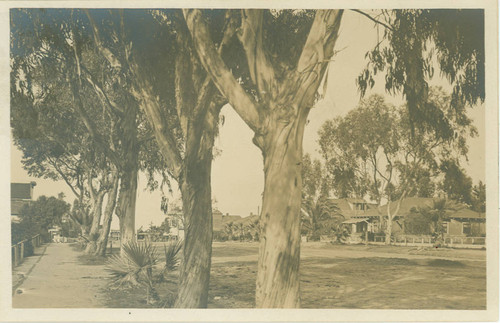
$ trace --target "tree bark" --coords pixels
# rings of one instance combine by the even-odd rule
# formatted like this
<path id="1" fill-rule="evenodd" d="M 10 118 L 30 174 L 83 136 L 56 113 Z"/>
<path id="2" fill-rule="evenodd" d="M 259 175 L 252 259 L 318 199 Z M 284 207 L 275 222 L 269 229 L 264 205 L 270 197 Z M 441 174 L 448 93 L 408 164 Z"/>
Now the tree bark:
<path id="1" fill-rule="evenodd" d="M 101 222 L 102 210 L 103 200 L 106 193 L 103 189 L 97 193 L 94 198 L 92 209 L 92 221 L 90 229 L 88 236 L 89 242 L 86 247 L 85 253 L 89 254 L 93 254 L 95 252 L 96 244 L 96 240 L 98 239 L 100 220 Z"/>
<path id="2" fill-rule="evenodd" d="M 186 152 L 183 165 L 183 170 L 178 182 L 182 195 L 184 219 L 185 237 L 183 249 L 183 260 L 181 265 L 179 290 L 175 308 L 207 308 L 211 264 L 213 229 L 211 181 L 211 169 L 213 157 L 212 153 L 219 114 L 222 105 L 216 99 L 210 106 L 205 117 L 196 119 L 189 122 L 189 129 L 186 140 Z"/>
<path id="3" fill-rule="evenodd" d="M 123 152 L 123 162 L 120 170 L 120 179 L 121 179 L 116 213 L 119 219 L 120 224 L 121 254 L 125 244 L 135 240 L 135 215 L 137 192 L 137 185 L 139 165 L 138 160 L 139 149 L 137 135 L 137 110 L 135 106 L 125 106 L 125 118 L 121 119 L 121 124 L 119 128 L 123 131 L 121 135 L 121 149 Z"/>
<path id="4" fill-rule="evenodd" d="M 295 308 L 300 306 L 299 281 L 300 246 L 300 214 L 302 183 L 301 171 L 303 130 L 306 118 L 306 114 L 290 123 L 276 122 L 273 132 L 264 139 L 265 144 L 262 148 L 264 159 L 264 174 L 265 178 L 262 211 L 260 217 L 261 230 L 256 291 L 256 307 L 261 308 Z"/>
<path id="5" fill-rule="evenodd" d="M 135 213 L 137 190 L 137 180 L 138 172 L 137 166 L 126 173 L 122 173 L 120 190 L 116 212 L 119 219 L 121 246 L 121 253 L 123 250 L 123 246 L 128 243 L 135 240 Z"/>
<path id="6" fill-rule="evenodd" d="M 192 161 L 190 167 L 186 167 L 185 176 L 180 187 L 182 195 L 184 220 L 185 239 L 183 249 L 183 259 L 180 271 L 181 272 L 178 296 L 174 307 L 180 308 L 207 308 L 208 292 L 210 275 L 212 246 L 212 229 L 211 180 L 211 166 L 212 160 L 204 158 L 199 160 Z"/>
<path id="7" fill-rule="evenodd" d="M 387 219 L 387 226 L 386 230 L 385 243 L 386 245 L 390 245 L 391 244 L 392 228 L 392 217 L 390 209 L 391 204 L 390 199 L 387 204 L 387 214 L 388 218 Z"/>
<path id="8" fill-rule="evenodd" d="M 98 240 L 97 239 L 94 255 L 105 256 L 112 219 L 112 217 L 116 204 L 116 200 L 118 191 L 119 183 L 119 178 L 116 173 L 113 173 L 111 182 L 112 184 L 111 190 L 108 193 L 108 197 L 104 213 L 102 228 Z"/>

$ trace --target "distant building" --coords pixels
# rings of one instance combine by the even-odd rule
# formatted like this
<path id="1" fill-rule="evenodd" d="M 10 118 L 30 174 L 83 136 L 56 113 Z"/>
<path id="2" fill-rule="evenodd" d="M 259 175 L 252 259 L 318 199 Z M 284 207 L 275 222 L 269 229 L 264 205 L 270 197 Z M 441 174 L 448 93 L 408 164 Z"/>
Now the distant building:
<path id="1" fill-rule="evenodd" d="M 335 205 L 338 209 L 336 216 L 339 217 L 339 221 L 346 227 L 350 235 L 348 239 L 349 243 L 354 243 L 361 242 L 363 237 L 368 232 L 374 233 L 380 231 L 380 215 L 377 210 L 376 205 L 368 202 L 361 198 L 342 198 L 340 199 L 329 199 L 329 202 Z"/>
<path id="2" fill-rule="evenodd" d="M 33 200 L 33 192 L 35 185 L 36 187 L 36 182 L 33 181 L 29 183 L 11 183 L 11 221 L 15 222 L 19 222 L 19 217 L 20 211 L 24 205 L 29 205 Z"/>
<path id="3" fill-rule="evenodd" d="M 353 243 L 358 243 L 367 238 L 371 241 L 373 238 L 373 234 L 381 233 L 386 229 L 388 217 L 387 212 L 388 204 L 378 207 L 361 199 L 354 199 L 346 198 L 344 199 L 329 199 L 339 208 L 338 212 L 343 218 L 342 224 L 348 229 L 349 235 L 348 242 Z M 485 213 L 474 212 L 464 205 L 455 211 L 448 212 L 446 219 L 442 224 L 445 230 L 444 237 L 481 237 L 486 235 L 486 220 Z M 399 209 L 398 213 L 394 216 L 391 230 L 393 235 L 406 235 L 408 230 L 405 227 L 405 221 L 408 217 L 415 216 L 418 209 L 432 207 L 434 200 L 433 198 L 408 197 L 402 200 Z M 394 213 L 397 207 L 397 201 L 393 201 L 390 206 L 392 213 Z"/>
<path id="4" fill-rule="evenodd" d="M 449 216 L 449 219 L 442 224 L 445 229 L 445 236 L 450 237 L 465 237 L 469 236 L 476 237 L 481 237 L 486 235 L 486 214 L 484 213 L 476 212 L 466 208 L 458 211 Z"/>
<path id="5" fill-rule="evenodd" d="M 185 235 L 183 220 L 183 214 L 180 212 L 171 212 L 166 215 L 166 220 L 168 223 L 169 227 L 169 231 L 168 233 L 164 233 L 166 239 L 169 240 L 183 240 Z"/>
<path id="6" fill-rule="evenodd" d="M 121 236 L 120 234 L 120 230 L 110 230 L 109 237 L 107 238 L 111 241 L 119 241 Z"/>
<path id="7" fill-rule="evenodd" d="M 242 219 L 242 217 L 238 215 L 230 215 L 229 213 L 223 214 L 222 212 L 218 210 L 214 210 L 212 213 L 213 219 L 213 231 L 223 231 L 226 224 L 227 224 L 231 222 L 235 223 Z"/>

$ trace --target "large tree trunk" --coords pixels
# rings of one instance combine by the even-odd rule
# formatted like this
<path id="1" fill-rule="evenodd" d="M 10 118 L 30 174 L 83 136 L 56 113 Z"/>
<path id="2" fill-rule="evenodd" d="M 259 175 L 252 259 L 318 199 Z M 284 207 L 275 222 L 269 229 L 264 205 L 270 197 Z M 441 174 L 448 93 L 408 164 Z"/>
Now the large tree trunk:
<path id="1" fill-rule="evenodd" d="M 116 212 L 119 219 L 121 253 L 123 250 L 123 246 L 128 243 L 135 240 L 135 213 L 137 190 L 137 179 L 138 173 L 137 167 L 121 175 L 121 181 L 119 197 Z"/>
<path id="2" fill-rule="evenodd" d="M 106 193 L 105 191 L 99 191 L 94 198 L 92 209 L 92 222 L 88 237 L 89 240 L 84 253 L 91 254 L 95 252 L 96 244 L 96 240 L 98 239 L 100 220 L 101 222 L 102 210 L 103 200 Z"/>
<path id="3" fill-rule="evenodd" d="M 260 223 L 262 232 L 260 242 L 257 280 L 256 289 L 256 306 L 260 308 L 294 308 L 300 306 L 299 281 L 300 246 L 300 213 L 302 182 L 301 171 L 303 130 L 305 121 L 305 116 L 289 123 L 282 123 L 278 121 L 269 137 L 264 139 L 265 143 L 263 147 L 265 178 L 262 211 L 260 217 Z"/>
<path id="4" fill-rule="evenodd" d="M 112 216 L 115 208 L 118 189 L 119 183 L 119 178 L 115 172 L 112 179 L 112 188 L 108 193 L 108 197 L 104 213 L 102 228 L 100 235 L 97 241 L 95 250 L 94 254 L 100 256 L 105 256 L 112 219 Z"/>
<path id="5" fill-rule="evenodd" d="M 389 213 L 389 216 L 387 220 L 387 226 L 386 230 L 385 243 L 386 245 L 390 245 L 391 244 L 392 228 L 392 220 Z"/>
<path id="6" fill-rule="evenodd" d="M 121 141 L 121 149 L 124 153 L 123 160 L 120 171 L 120 175 L 121 181 L 116 213 L 119 219 L 121 246 L 120 252 L 123 253 L 123 247 L 128 243 L 135 240 L 135 215 L 138 179 L 139 160 L 139 148 L 137 136 L 137 108 L 132 105 L 126 106 L 124 112 L 125 116 L 122 120 L 119 128 L 123 130 Z"/>
<path id="7" fill-rule="evenodd" d="M 183 249 L 183 259 L 180 272 L 180 280 L 178 296 L 175 307 L 186 308 L 207 308 L 208 292 L 211 264 L 212 242 L 212 214 L 210 176 L 211 178 L 211 166 L 212 160 L 210 159 L 197 160 L 192 162 L 191 167 L 186 167 L 185 177 L 180 186 L 182 194 L 185 237 Z"/>
<path id="8" fill-rule="evenodd" d="M 186 153 L 183 165 L 183 172 L 179 179 L 179 184 L 182 195 L 184 219 L 185 237 L 183 249 L 183 260 L 181 265 L 178 297 L 175 304 L 176 308 L 207 308 L 210 275 L 213 232 L 211 181 L 212 152 L 219 113 L 221 108 L 220 104 L 212 102 L 205 118 L 200 117 L 189 126 L 192 130 L 188 132 L 186 142 Z"/>

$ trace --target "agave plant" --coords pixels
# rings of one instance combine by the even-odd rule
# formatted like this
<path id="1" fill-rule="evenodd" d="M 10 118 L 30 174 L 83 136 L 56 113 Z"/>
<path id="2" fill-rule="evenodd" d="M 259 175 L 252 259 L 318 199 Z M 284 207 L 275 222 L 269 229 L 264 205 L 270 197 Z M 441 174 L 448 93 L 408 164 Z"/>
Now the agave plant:
<path id="1" fill-rule="evenodd" d="M 125 285 L 142 285 L 146 287 L 147 291 L 147 300 L 148 304 L 158 302 L 159 298 L 154 286 L 153 272 L 153 268 L 158 262 L 158 258 L 156 252 L 156 248 L 149 243 L 140 244 L 135 241 L 131 241 L 123 246 L 123 251 L 121 255 L 115 255 L 110 258 L 107 265 L 107 269 L 111 272 L 112 279 L 112 283 L 119 287 Z"/>

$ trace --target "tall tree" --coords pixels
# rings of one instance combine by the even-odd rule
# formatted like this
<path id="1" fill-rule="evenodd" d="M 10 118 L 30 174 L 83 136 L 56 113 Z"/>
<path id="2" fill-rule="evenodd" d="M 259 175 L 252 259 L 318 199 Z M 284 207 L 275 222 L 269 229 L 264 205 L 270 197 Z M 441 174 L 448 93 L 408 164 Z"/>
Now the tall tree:
<path id="1" fill-rule="evenodd" d="M 458 160 L 454 159 L 450 159 L 442 162 L 441 169 L 444 174 L 444 178 L 441 184 L 442 190 L 446 193 L 449 198 L 466 204 L 471 205 L 472 201 L 472 179 L 467 175 L 465 171 L 460 165 Z"/>
<path id="2" fill-rule="evenodd" d="M 316 98 L 316 92 L 323 78 L 329 60 L 333 55 L 343 10 L 319 10 L 315 12 L 299 11 L 280 11 L 248 10 L 230 13 L 228 19 L 241 28 L 238 37 L 243 54 L 239 66 L 248 70 L 244 78 L 237 78 L 217 51 L 210 33 L 210 28 L 202 11 L 184 9 L 184 15 L 201 62 L 219 89 L 239 115 L 254 132 L 254 143 L 261 149 L 264 160 L 264 189 L 261 219 L 262 237 L 260 241 L 256 294 L 256 307 L 298 307 L 300 303 L 299 289 L 300 235 L 300 211 L 302 188 L 301 170 L 303 133 L 308 114 Z M 279 34 L 273 32 L 273 27 L 283 32 Z M 297 28 L 289 29 L 289 24 L 294 24 Z"/>
<path id="3" fill-rule="evenodd" d="M 257 279 L 256 302 L 258 307 L 299 307 L 299 286 L 298 279 L 299 257 L 299 216 L 301 183 L 300 168 L 303 132 L 309 109 L 313 105 L 316 93 L 334 51 L 343 11 L 339 10 L 317 10 L 312 25 L 306 24 L 298 19 L 304 11 L 283 11 L 241 10 L 239 38 L 243 52 L 239 66 L 248 66 L 248 77 L 236 77 L 221 56 L 215 51 L 207 23 L 201 11 L 185 9 L 184 15 L 202 63 L 219 89 L 226 97 L 235 110 L 255 133 L 254 142 L 263 152 L 264 162 L 265 184 L 261 221 L 263 232 L 259 254 L 259 270 Z M 382 23 L 365 12 L 354 10 L 387 28 L 384 39 L 388 40 L 387 59 L 369 58 L 379 65 L 370 65 L 359 79 L 359 85 L 363 91 L 374 83 L 371 75 L 387 66 L 386 88 L 394 92 L 402 92 L 407 100 L 412 123 L 419 114 L 437 128 L 445 128 L 438 118 L 430 117 L 435 111 L 427 102 L 427 85 L 425 76 L 429 75 L 429 64 L 421 59 L 428 41 L 433 41 L 438 49 L 440 68 L 454 86 L 454 99 L 472 103 L 484 98 L 484 16 L 482 11 L 453 10 L 447 11 L 417 10 L 394 10 L 384 16 L 386 23 Z M 297 24 L 305 26 L 309 28 L 298 28 Z M 287 42 L 275 41 L 279 37 Z"/>
<path id="4" fill-rule="evenodd" d="M 472 209 L 477 212 L 486 212 L 486 185 L 481 181 L 479 181 L 478 185 L 474 185 L 472 192 Z"/>
<path id="5" fill-rule="evenodd" d="M 327 165 L 330 165 L 329 171 L 335 175 L 344 169 L 346 164 L 356 172 L 350 182 L 364 182 L 367 195 L 380 206 L 385 200 L 389 204 L 398 199 L 396 206 L 386 208 L 388 213 L 379 215 L 382 224 L 387 217 L 387 243 L 392 230 L 392 220 L 397 214 L 401 200 L 405 195 L 425 197 L 431 197 L 440 171 L 439 165 L 453 156 L 458 159 L 467 156 L 468 148 L 466 141 L 467 136 L 474 136 L 476 131 L 464 110 L 450 106 L 451 97 L 446 95 L 440 88 L 430 90 L 429 100 L 444 115 L 453 135 L 447 137 L 437 136 L 433 131 L 418 129 L 411 133 L 408 111 L 406 107 L 397 108 L 386 103 L 383 97 L 374 95 L 362 100 L 356 109 L 350 111 L 345 117 L 325 122 L 319 132 L 321 151 Z M 334 181 L 333 187 L 345 187 L 344 181 Z"/>
<path id="6" fill-rule="evenodd" d="M 86 16 L 81 10 L 53 9 L 24 9 L 13 12 L 13 53 L 15 57 L 24 57 L 23 72 L 43 70 L 43 66 L 49 66 L 56 72 L 41 85 L 42 89 L 56 79 L 63 80 L 67 83 L 63 88 L 70 102 L 65 104 L 64 109 L 53 109 L 60 112 L 56 118 L 62 120 L 66 114 L 79 122 L 95 152 L 101 154 L 118 172 L 120 187 L 116 212 L 119 218 L 122 238 L 124 242 L 135 237 L 135 205 L 137 186 L 137 175 L 141 166 L 139 158 L 141 148 L 145 147 L 149 150 L 141 156 L 156 160 L 156 169 L 163 167 L 162 158 L 154 155 L 158 149 L 149 149 L 153 138 L 145 120 L 140 118 L 138 106 L 126 85 L 129 74 L 121 74 L 111 64 L 107 64 L 107 59 L 98 54 L 97 46 L 93 41 L 92 29 Z M 27 73 L 20 73 L 16 82 L 31 85 L 32 75 Z M 153 164 L 149 162 L 148 166 L 150 171 Z M 73 143 L 78 145 L 78 140 Z"/>
<path id="7" fill-rule="evenodd" d="M 29 239 L 39 233 L 47 239 L 48 237 L 48 229 L 55 225 L 61 226 L 62 222 L 62 216 L 69 211 L 70 205 L 63 200 L 55 197 L 40 196 L 37 200 L 29 204 L 23 206 L 20 211 L 20 223 L 12 223 L 12 242 L 16 243 L 24 239 Z"/>
<path id="8" fill-rule="evenodd" d="M 177 181 L 182 195 L 182 205 L 184 217 L 185 234 L 179 292 L 175 307 L 207 307 L 211 260 L 212 225 L 211 186 L 211 169 L 214 141 L 217 131 L 220 110 L 226 101 L 219 93 L 202 67 L 193 51 L 190 36 L 180 11 L 152 11 L 138 19 L 137 12 L 125 10 L 112 13 L 115 17 L 98 20 L 93 18 L 94 12 L 88 11 L 87 15 L 93 29 L 94 39 L 101 54 L 118 70 L 130 76 L 130 86 L 129 91 L 150 123 L 154 137 L 164 158 L 168 174 Z M 214 11 L 211 16 L 211 21 L 219 26 L 213 34 L 218 40 L 218 52 L 222 53 L 225 47 L 235 33 L 233 24 L 224 24 L 224 12 Z M 110 20 L 116 21 L 111 27 L 105 22 Z"/>

